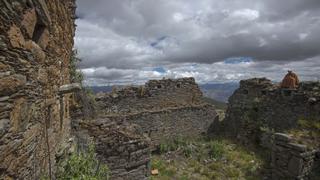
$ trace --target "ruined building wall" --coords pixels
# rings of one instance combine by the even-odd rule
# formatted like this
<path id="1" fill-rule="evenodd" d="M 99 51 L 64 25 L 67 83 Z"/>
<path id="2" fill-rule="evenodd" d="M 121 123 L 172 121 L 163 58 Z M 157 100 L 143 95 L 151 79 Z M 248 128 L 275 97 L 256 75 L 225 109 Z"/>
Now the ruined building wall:
<path id="1" fill-rule="evenodd" d="M 273 141 L 274 141 L 271 151 L 272 151 L 271 166 L 272 170 L 271 175 L 272 173 L 272 179 L 307 179 L 312 170 L 314 163 L 315 156 L 316 150 L 309 150 L 306 145 L 294 143 L 292 137 L 285 134 L 280 133 L 276 133 Z"/>
<path id="2" fill-rule="evenodd" d="M 320 82 L 302 82 L 297 89 L 284 89 L 265 78 L 252 78 L 254 79 L 242 80 L 240 86 L 229 99 L 229 102 L 226 114 L 226 118 L 220 122 L 218 120 L 214 122 L 210 131 L 213 135 L 219 135 L 228 136 L 244 144 L 252 144 L 259 145 L 265 150 L 269 152 L 265 158 L 268 159 L 271 166 L 270 179 L 303 179 L 309 176 L 314 167 L 314 161 L 319 162 L 319 158 L 315 154 L 320 152 L 320 142 L 316 135 L 319 131 L 312 128 L 306 130 L 309 135 L 304 137 L 303 141 L 294 138 L 282 133 L 288 133 L 295 129 L 299 129 L 299 124 L 301 121 L 310 124 L 316 124 L 320 122 Z M 315 136 L 310 135 L 315 133 Z"/>
<path id="3" fill-rule="evenodd" d="M 283 89 L 280 88 L 269 80 L 264 78 L 255 78 L 253 79 L 244 80 L 240 82 L 240 86 L 229 99 L 229 102 L 225 120 L 221 123 L 217 122 L 214 123 L 214 129 L 211 131 L 216 134 L 225 134 L 230 136 L 242 138 L 244 141 L 247 139 L 257 138 L 258 132 L 261 128 L 267 128 L 276 132 L 281 132 L 296 127 L 299 120 L 315 121 L 319 121 L 320 113 L 320 82 L 304 82 L 300 83 L 299 88 L 295 90 Z"/>
<path id="4" fill-rule="evenodd" d="M 179 79 L 149 80 L 144 86 L 136 87 L 129 87 L 119 90 L 115 90 L 111 93 L 105 94 L 103 96 L 97 97 L 97 101 L 104 112 L 108 114 L 116 113 L 134 113 L 149 110 L 154 111 L 164 109 L 162 108 L 187 106 L 191 104 L 199 104 L 202 93 L 199 88 L 194 79 L 195 78 L 183 78 Z"/>
<path id="5" fill-rule="evenodd" d="M 123 116 L 111 115 L 107 117 L 113 121 L 117 122 L 125 120 L 126 121 L 138 125 L 138 129 L 147 136 L 151 138 L 153 148 L 160 144 L 164 140 L 173 139 L 171 138 L 188 137 L 193 138 L 201 135 L 205 135 L 217 114 L 214 107 L 208 104 L 176 108 L 170 108 L 164 109 L 160 111 L 144 111 L 139 113 L 128 115 Z"/>
<path id="6" fill-rule="evenodd" d="M 88 145 L 88 139 L 92 138 L 95 145 L 98 158 L 101 162 L 107 164 L 109 169 L 111 170 L 111 179 L 116 180 L 122 180 L 126 179 L 135 180 L 147 180 L 150 173 L 150 165 L 151 151 L 149 138 L 145 137 L 140 131 L 136 129 L 136 126 L 125 121 L 113 121 L 107 118 L 99 118 L 92 121 L 80 121 L 76 126 L 74 132 L 77 138 L 78 144 L 83 145 L 81 144 Z"/>
<path id="7" fill-rule="evenodd" d="M 66 145 L 70 134 L 70 121 L 68 115 L 68 95 L 62 96 L 58 96 L 59 87 L 69 83 L 69 62 L 73 44 L 73 39 L 75 31 L 74 25 L 75 9 L 75 0 L 1 0 L 0 6 L 0 101 L 0 179 L 12 178 L 13 179 L 38 179 L 42 176 L 49 176 L 54 174 L 56 161 Z"/>
<path id="8" fill-rule="evenodd" d="M 153 147 L 159 144 L 162 140 L 180 137 L 195 137 L 202 134 L 206 134 L 208 129 L 217 115 L 214 106 L 206 103 L 202 100 L 202 93 L 195 81 L 194 78 L 183 78 L 177 79 L 152 80 L 146 83 L 146 85 L 141 87 L 131 87 L 127 88 L 107 94 L 102 95 L 97 97 L 97 101 L 104 114 L 100 115 L 106 117 L 115 122 L 123 121 L 124 120 L 130 123 L 138 125 L 141 132 L 147 135 L 151 138 Z"/>

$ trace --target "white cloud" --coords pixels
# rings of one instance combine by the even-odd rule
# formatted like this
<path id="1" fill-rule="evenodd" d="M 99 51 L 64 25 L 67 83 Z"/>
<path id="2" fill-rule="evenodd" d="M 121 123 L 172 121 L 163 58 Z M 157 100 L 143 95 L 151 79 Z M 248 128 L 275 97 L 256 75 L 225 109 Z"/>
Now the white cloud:
<path id="1" fill-rule="evenodd" d="M 304 40 L 308 37 L 308 33 L 301 33 L 300 32 L 299 37 L 300 40 Z"/>
<path id="2" fill-rule="evenodd" d="M 319 57 L 320 53 L 320 38 L 319 34 L 320 28 L 320 5 L 319 0 L 270 0 L 266 1 L 246 0 L 230 1 L 208 0 L 197 1 L 175 0 L 171 1 L 165 0 L 78 0 L 78 11 L 77 30 L 75 40 L 75 44 L 83 61 L 80 66 L 87 76 L 87 83 L 99 84 L 112 83 L 141 83 L 148 79 L 159 78 L 163 76 L 175 78 L 189 76 L 195 76 L 199 82 L 234 81 L 255 76 L 266 76 L 278 81 L 289 67 L 296 71 L 305 79 L 311 79 L 317 76 L 316 71 L 320 65 Z M 224 64 L 224 60 L 231 57 L 252 57 L 254 62 L 235 64 Z M 166 67 L 167 72 L 163 74 L 152 70 L 155 67 Z"/>
<path id="3" fill-rule="evenodd" d="M 251 9 L 240 9 L 242 10 L 237 10 L 231 13 L 231 17 L 236 18 L 245 19 L 249 21 L 252 21 L 257 19 L 261 16 L 260 15 L 259 11 Z"/>
<path id="4" fill-rule="evenodd" d="M 174 21 L 178 22 L 182 22 L 180 21 L 184 20 L 184 18 L 182 14 L 180 13 L 174 13 L 173 16 Z"/>
<path id="5" fill-rule="evenodd" d="M 263 46 L 267 45 L 267 41 L 263 38 L 259 38 L 259 47 L 263 47 Z"/>

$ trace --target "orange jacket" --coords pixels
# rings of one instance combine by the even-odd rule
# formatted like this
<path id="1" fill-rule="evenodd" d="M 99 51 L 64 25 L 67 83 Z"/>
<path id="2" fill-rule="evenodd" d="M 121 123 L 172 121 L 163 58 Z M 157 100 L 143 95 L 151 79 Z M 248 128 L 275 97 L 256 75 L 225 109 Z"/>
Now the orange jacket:
<path id="1" fill-rule="evenodd" d="M 299 84 L 299 80 L 297 75 L 296 74 L 291 72 L 291 73 L 286 74 L 286 75 L 282 81 L 281 86 L 283 88 L 297 88 Z"/>

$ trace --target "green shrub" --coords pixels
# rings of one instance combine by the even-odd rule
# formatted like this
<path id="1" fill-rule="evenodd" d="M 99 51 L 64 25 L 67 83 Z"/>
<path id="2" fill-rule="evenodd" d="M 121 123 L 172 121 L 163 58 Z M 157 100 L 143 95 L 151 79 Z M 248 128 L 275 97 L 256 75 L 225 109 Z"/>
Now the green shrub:
<path id="1" fill-rule="evenodd" d="M 83 61 L 78 57 L 78 52 L 75 48 L 72 52 L 69 63 L 69 68 L 70 82 L 75 83 L 80 83 L 82 86 L 83 79 L 84 81 L 84 76 L 82 72 L 77 68 L 79 63 L 79 62 Z"/>
<path id="2" fill-rule="evenodd" d="M 190 145 L 182 146 L 182 151 L 185 157 L 191 157 L 193 152 L 194 152 L 194 146 L 193 148 L 192 144 L 188 144 Z"/>
<path id="3" fill-rule="evenodd" d="M 189 141 L 186 138 L 178 137 L 171 140 L 162 140 L 162 141 L 159 146 L 159 150 L 160 154 L 166 153 L 172 151 L 181 150 L 185 157 L 191 157 L 192 154 L 195 150 L 195 146 Z"/>
<path id="4" fill-rule="evenodd" d="M 173 166 L 169 164 L 168 164 L 164 161 L 162 159 L 158 159 L 154 158 L 151 161 L 151 168 L 153 169 L 157 169 L 159 170 L 159 174 L 163 177 L 172 177 L 176 175 L 177 171 L 177 169 Z"/>
<path id="5" fill-rule="evenodd" d="M 160 155 L 161 154 L 166 153 L 170 151 L 174 151 L 178 149 L 183 146 L 182 140 L 179 138 L 175 139 L 172 140 L 170 139 L 162 140 L 162 141 L 159 146 Z"/>
<path id="6" fill-rule="evenodd" d="M 66 180 L 104 180 L 109 179 L 109 171 L 108 167 L 104 164 L 100 163 L 96 158 L 95 149 L 93 145 L 90 145 L 88 151 L 89 152 L 81 152 L 72 154 L 69 159 L 66 160 L 60 163 L 60 167 L 58 168 L 57 179 Z"/>
<path id="7" fill-rule="evenodd" d="M 221 159 L 223 155 L 225 152 L 225 146 L 222 142 L 218 141 L 213 141 L 209 143 L 209 154 L 210 158 Z"/>

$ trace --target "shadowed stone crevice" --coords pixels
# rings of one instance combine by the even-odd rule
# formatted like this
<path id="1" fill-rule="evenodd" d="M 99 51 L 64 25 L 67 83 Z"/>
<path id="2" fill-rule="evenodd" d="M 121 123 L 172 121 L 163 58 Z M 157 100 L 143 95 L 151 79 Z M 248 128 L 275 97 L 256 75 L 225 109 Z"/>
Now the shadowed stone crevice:
<path id="1" fill-rule="evenodd" d="M 45 25 L 38 22 L 35 27 L 33 34 L 32 39 L 34 42 L 39 43 L 40 39 L 41 38 L 43 34 L 46 29 L 46 26 Z"/>

